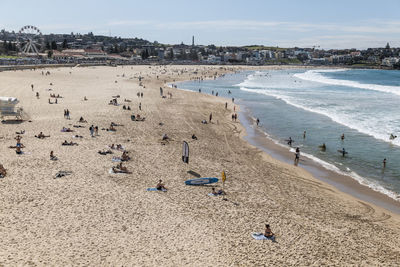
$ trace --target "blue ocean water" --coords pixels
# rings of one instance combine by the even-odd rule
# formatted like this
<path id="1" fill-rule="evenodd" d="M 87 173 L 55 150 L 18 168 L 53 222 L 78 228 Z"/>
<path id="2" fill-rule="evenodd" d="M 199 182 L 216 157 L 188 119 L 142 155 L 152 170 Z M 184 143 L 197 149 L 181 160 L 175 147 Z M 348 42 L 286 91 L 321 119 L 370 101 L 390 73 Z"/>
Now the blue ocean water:
<path id="1" fill-rule="evenodd" d="M 218 92 L 219 96 L 233 98 L 250 111 L 252 116 L 261 120 L 260 126 L 267 136 L 290 149 L 286 141 L 290 136 L 294 141 L 293 146 L 301 148 L 301 155 L 317 162 L 326 168 L 347 175 L 360 183 L 400 201 L 400 199 L 400 72 L 385 70 L 322 69 L 292 69 L 290 70 L 270 70 L 243 72 L 226 75 L 215 80 L 191 81 L 180 83 L 179 88 L 210 94 Z M 345 148 L 348 153 L 345 158 L 337 151 Z M 321 151 L 319 145 L 326 143 L 327 151 Z M 391 134 L 398 135 L 399 137 L 393 140 L 389 138 Z M 383 168 L 383 158 L 387 160 L 386 168 Z M 345 137 L 343 141 L 340 137 L 343 133 Z M 306 138 L 302 137 L 306 130 Z"/>

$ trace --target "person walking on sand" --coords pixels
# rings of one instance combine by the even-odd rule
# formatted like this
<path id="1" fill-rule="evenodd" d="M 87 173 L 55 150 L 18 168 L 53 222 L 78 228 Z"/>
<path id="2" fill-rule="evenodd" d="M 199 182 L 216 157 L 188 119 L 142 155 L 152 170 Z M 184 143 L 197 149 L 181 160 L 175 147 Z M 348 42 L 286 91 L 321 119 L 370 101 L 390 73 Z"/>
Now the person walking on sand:
<path id="1" fill-rule="evenodd" d="M 141 111 L 142 110 L 141 107 L 141 101 L 139 104 L 139 110 Z"/>
<path id="2" fill-rule="evenodd" d="M 227 109 L 227 105 L 228 105 L 226 101 L 225 105 L 225 109 Z"/>
<path id="3" fill-rule="evenodd" d="M 95 136 L 98 136 L 98 126 L 95 126 L 94 131 L 95 132 Z"/>
<path id="4" fill-rule="evenodd" d="M 34 90 L 34 85 L 32 83 L 31 86 L 32 91 L 34 91 L 33 88 Z"/>
<path id="5" fill-rule="evenodd" d="M 89 127 L 91 137 L 93 137 L 94 133 L 94 126 L 92 125 L 91 124 L 90 129 Z"/>
<path id="6" fill-rule="evenodd" d="M 212 113 L 210 113 L 209 117 L 209 121 L 211 124 L 212 118 Z"/>

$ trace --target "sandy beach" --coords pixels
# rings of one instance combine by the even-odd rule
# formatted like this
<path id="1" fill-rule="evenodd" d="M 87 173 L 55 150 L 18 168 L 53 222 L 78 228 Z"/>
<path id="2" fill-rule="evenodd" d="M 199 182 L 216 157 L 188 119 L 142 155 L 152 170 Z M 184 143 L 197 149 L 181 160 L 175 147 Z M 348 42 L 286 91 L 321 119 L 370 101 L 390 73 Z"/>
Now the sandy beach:
<path id="1" fill-rule="evenodd" d="M 74 265 L 107 266 L 317 266 L 325 265 L 344 266 L 396 266 L 400 261 L 400 219 L 399 215 L 341 192 L 332 186 L 317 179 L 304 169 L 279 161 L 244 140 L 245 128 L 238 122 L 232 122 L 233 105 L 231 101 L 223 98 L 168 88 L 166 83 L 202 77 L 212 78 L 227 72 L 239 71 L 242 67 L 196 66 L 126 66 L 110 67 L 64 68 L 0 72 L 0 95 L 18 97 L 28 120 L 20 124 L 0 124 L 0 162 L 7 170 L 7 176 L 0 179 L 0 265 L 11 266 L 21 265 L 54 266 Z M 227 175 L 225 187 L 227 201 L 220 196 L 209 196 L 211 186 L 193 187 L 184 185 L 184 181 L 195 177 L 189 171 L 195 172 L 203 177 L 220 177 L 223 170 Z M 117 165 L 111 158 L 121 156 L 122 151 L 112 150 L 113 154 L 99 155 L 98 150 L 108 150 L 110 144 L 121 144 L 132 159 L 123 164 L 132 174 L 109 174 L 111 167 Z M 265 223 L 270 224 L 278 242 L 252 239 L 251 232 L 263 232 Z M 15 133 L 23 130 L 24 155 L 18 155 L 8 146 L 15 146 Z M 190 145 L 190 164 L 181 161 L 183 140 Z M 165 192 L 145 191 L 150 187 L 155 187 L 160 178 L 169 190 Z M 99 126 L 99 135 L 91 138 L 89 129 L 90 125 Z M 59 94 L 58 104 L 49 104 L 49 94 Z M 145 121 L 131 121 L 131 113 L 145 117 Z M 109 100 L 118 95 L 119 106 L 109 105 Z M 70 175 L 54 178 L 59 171 L 70 171 Z M 116 131 L 107 131 L 111 122 L 117 123 Z M 64 140 L 79 144 L 74 146 L 61 146 Z M 213 116 L 212 123 L 202 124 L 201 120 L 208 120 L 210 112 Z M 40 132 L 51 137 L 43 139 L 34 138 Z M 63 117 L 64 109 L 70 110 L 70 120 Z M 57 161 L 49 160 L 50 151 L 54 151 Z M 60 132 L 63 127 L 71 128 L 75 132 Z M 167 134 L 171 140 L 167 142 L 162 141 L 163 134 Z M 77 122 L 81 115 L 88 123 Z M 161 99 L 160 86 L 167 97 Z M 131 111 L 122 109 L 123 105 L 130 106 Z M 41 75 L 42 71 L 50 71 L 50 75 Z M 197 141 L 191 138 L 192 134 L 198 136 Z M 222 183 L 218 182 L 217 189 L 222 188 Z"/>

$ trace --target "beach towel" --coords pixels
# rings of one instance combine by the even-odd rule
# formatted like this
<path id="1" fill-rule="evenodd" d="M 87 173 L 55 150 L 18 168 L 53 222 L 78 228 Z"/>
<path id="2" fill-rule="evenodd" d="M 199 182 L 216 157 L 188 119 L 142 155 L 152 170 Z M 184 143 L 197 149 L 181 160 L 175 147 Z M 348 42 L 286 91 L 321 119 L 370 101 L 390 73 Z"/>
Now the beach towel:
<path id="1" fill-rule="evenodd" d="M 147 191 L 160 191 L 165 192 L 168 190 L 165 189 L 159 190 L 156 188 L 147 188 Z"/>
<path id="2" fill-rule="evenodd" d="M 208 192 L 208 196 L 219 196 L 217 194 L 209 193 Z"/>
<path id="3" fill-rule="evenodd" d="M 265 237 L 263 233 L 253 233 L 251 234 L 254 239 L 259 240 L 267 240 L 268 238 L 266 236 Z"/>
<path id="4" fill-rule="evenodd" d="M 275 240 L 275 236 L 270 237 L 266 237 L 263 233 L 256 233 L 258 232 L 254 233 L 251 234 L 254 239 L 259 240 L 271 240 L 273 242 L 278 242 Z"/>
<path id="5" fill-rule="evenodd" d="M 122 162 L 122 159 L 119 157 L 113 157 L 112 160 L 112 162 Z"/>

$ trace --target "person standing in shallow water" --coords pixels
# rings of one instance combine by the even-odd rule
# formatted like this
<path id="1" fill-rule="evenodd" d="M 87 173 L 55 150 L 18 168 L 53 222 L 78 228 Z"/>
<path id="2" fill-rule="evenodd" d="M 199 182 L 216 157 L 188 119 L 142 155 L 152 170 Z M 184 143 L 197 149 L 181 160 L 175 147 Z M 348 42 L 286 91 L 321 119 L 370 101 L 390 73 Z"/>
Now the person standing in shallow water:
<path id="1" fill-rule="evenodd" d="M 260 121 L 258 117 L 256 120 L 256 125 L 258 126 Z"/>
<path id="2" fill-rule="evenodd" d="M 383 163 L 383 169 L 387 168 L 386 167 L 386 158 L 384 158 Z"/>
<path id="3" fill-rule="evenodd" d="M 297 146 L 296 150 L 295 155 L 294 165 L 297 166 L 299 162 L 300 152 L 300 150 Z"/>

